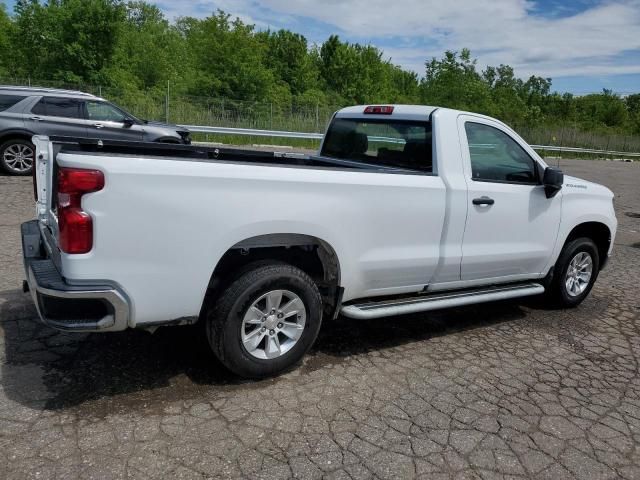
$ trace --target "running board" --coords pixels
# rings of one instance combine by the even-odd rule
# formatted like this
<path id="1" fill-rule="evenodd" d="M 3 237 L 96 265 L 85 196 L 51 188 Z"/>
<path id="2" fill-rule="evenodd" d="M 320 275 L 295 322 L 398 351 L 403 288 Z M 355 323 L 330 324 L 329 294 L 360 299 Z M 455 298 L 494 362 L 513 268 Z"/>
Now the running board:
<path id="1" fill-rule="evenodd" d="M 341 314 L 347 317 L 358 319 L 370 319 L 442 309 L 480 303 L 541 294 L 545 291 L 544 287 L 537 283 L 528 283 L 515 285 L 486 287 L 478 289 L 444 293 L 437 293 L 415 297 L 348 305 L 342 307 Z"/>

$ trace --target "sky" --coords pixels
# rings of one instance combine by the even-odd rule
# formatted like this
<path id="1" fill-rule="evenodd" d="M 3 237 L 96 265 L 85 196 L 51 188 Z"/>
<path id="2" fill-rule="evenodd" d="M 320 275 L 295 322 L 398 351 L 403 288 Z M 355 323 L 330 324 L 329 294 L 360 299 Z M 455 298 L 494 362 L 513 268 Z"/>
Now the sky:
<path id="1" fill-rule="evenodd" d="M 640 92 L 640 0 L 261 0 L 152 0 L 170 20 L 182 16 L 206 17 L 219 8 L 261 29 L 286 28 L 305 35 L 310 42 L 320 44 L 332 34 L 338 34 L 342 40 L 375 45 L 394 63 L 423 75 L 425 60 L 441 56 L 445 50 L 470 49 L 480 68 L 490 65 L 508 64 L 514 67 L 517 76 L 524 78 L 533 75 L 553 78 L 553 90 L 578 94 L 598 92 L 605 88 L 624 94 Z"/>

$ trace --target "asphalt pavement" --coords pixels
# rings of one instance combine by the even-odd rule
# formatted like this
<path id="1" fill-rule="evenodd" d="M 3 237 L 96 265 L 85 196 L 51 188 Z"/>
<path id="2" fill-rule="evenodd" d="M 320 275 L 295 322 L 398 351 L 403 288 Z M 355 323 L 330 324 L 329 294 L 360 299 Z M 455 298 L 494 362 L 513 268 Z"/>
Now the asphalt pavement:
<path id="1" fill-rule="evenodd" d="M 603 183 L 616 192 L 616 209 L 620 224 L 613 257 L 586 302 L 574 310 L 550 310 L 538 298 L 372 321 L 342 319 L 324 325 L 316 345 L 300 366 L 279 378 L 255 382 L 242 381 L 225 371 L 214 359 L 196 326 L 163 328 L 152 334 L 142 331 L 101 334 L 60 333 L 39 323 L 29 295 L 23 293 L 19 224 L 34 217 L 31 179 L 0 176 L 0 473 L 1 479 L 242 478 L 517 478 L 640 479 L 640 163 L 562 160 L 559 165 L 568 173 Z"/>

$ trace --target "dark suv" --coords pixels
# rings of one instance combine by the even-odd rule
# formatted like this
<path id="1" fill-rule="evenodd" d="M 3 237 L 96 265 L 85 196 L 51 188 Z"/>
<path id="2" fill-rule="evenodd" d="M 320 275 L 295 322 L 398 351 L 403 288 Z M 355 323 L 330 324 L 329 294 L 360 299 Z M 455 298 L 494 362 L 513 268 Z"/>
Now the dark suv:
<path id="1" fill-rule="evenodd" d="M 34 157 L 34 147 L 30 140 L 34 134 L 122 140 L 175 143 L 190 143 L 190 132 L 183 127 L 138 119 L 120 108 L 99 97 L 78 91 L 10 86 L 0 86 L 0 167 L 10 174 L 19 175 L 31 174 Z"/>

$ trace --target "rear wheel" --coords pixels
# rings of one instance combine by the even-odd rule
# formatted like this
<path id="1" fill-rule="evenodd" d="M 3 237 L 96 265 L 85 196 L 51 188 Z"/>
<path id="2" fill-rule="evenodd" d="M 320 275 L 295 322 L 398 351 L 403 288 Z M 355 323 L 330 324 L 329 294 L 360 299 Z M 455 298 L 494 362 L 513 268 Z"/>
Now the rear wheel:
<path id="1" fill-rule="evenodd" d="M 0 166 L 8 173 L 14 175 L 30 175 L 32 171 L 35 157 L 35 147 L 30 141 L 22 139 L 14 139 L 4 142 L 0 147 Z"/>
<path id="2" fill-rule="evenodd" d="M 241 274 L 206 312 L 207 337 L 214 354 L 225 366 L 238 375 L 250 378 L 259 378 L 279 374 L 298 362 L 313 344 L 320 329 L 322 313 L 322 300 L 317 287 L 311 278 L 300 269 L 286 264 L 267 264 L 261 263 Z"/>
<path id="3" fill-rule="evenodd" d="M 568 242 L 563 249 L 558 259 L 551 284 L 549 294 L 553 303 L 562 307 L 573 307 L 578 305 L 587 297 L 595 282 L 599 271 L 599 256 L 597 247 L 591 238 L 581 237 Z"/>

